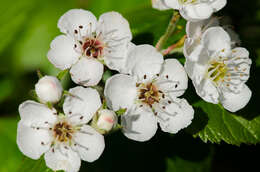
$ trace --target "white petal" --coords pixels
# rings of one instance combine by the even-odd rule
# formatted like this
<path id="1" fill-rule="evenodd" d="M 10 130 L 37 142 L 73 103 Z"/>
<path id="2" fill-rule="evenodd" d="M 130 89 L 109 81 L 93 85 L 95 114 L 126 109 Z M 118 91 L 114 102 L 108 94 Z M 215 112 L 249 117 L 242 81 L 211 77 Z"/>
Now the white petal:
<path id="1" fill-rule="evenodd" d="M 75 123 L 86 123 L 91 120 L 93 116 L 96 112 L 101 106 L 101 102 L 99 94 L 95 89 L 90 88 L 86 88 L 78 86 L 69 90 L 70 95 L 72 96 L 67 96 L 64 102 L 63 107 L 64 113 L 68 116 L 69 116 L 71 121 Z"/>
<path id="2" fill-rule="evenodd" d="M 166 5 L 165 0 L 152 0 L 152 7 L 159 10 L 165 10 L 170 9 L 170 7 Z"/>
<path id="3" fill-rule="evenodd" d="M 103 14 L 99 17 L 97 32 L 101 32 L 101 38 L 107 46 L 108 47 L 104 49 L 104 59 L 106 64 L 110 69 L 120 71 L 124 68 L 125 61 L 127 57 L 127 52 L 128 46 L 132 37 L 132 35 L 128 21 L 120 14 L 117 12 L 108 12 Z"/>
<path id="4" fill-rule="evenodd" d="M 108 106 L 114 110 L 115 111 L 120 109 L 121 108 L 126 108 L 128 109 L 132 107 L 137 96 L 136 82 L 135 81 L 131 76 L 121 74 L 117 74 L 109 78 L 106 82 L 105 88 L 104 92 Z"/>
<path id="5" fill-rule="evenodd" d="M 217 17 L 212 17 L 210 18 L 205 20 L 197 21 L 199 22 L 194 22 L 188 21 L 186 25 L 186 32 L 188 37 L 194 39 L 200 38 L 205 30 L 209 28 L 214 26 L 218 26 L 219 25 L 219 21 Z"/>
<path id="6" fill-rule="evenodd" d="M 213 11 L 212 7 L 206 3 L 200 3 L 196 4 L 192 4 L 184 5 L 182 9 L 180 11 L 181 14 L 186 20 L 191 21 L 197 21 L 207 19 L 212 15 Z"/>
<path id="7" fill-rule="evenodd" d="M 94 86 L 98 84 L 102 78 L 104 67 L 100 62 L 95 59 L 93 59 L 81 58 L 76 64 L 72 66 L 71 71 L 70 69 L 71 79 L 76 83 L 85 86 Z"/>
<path id="8" fill-rule="evenodd" d="M 249 89 L 247 85 L 244 85 L 244 87 L 239 94 L 235 94 L 231 92 L 223 92 L 223 94 L 220 100 L 224 108 L 232 112 L 235 112 L 245 107 L 248 103 L 252 95 L 252 93 L 250 89 Z"/>
<path id="9" fill-rule="evenodd" d="M 191 105 L 184 99 L 174 99 L 175 102 L 172 102 L 172 103 L 165 106 L 165 109 L 162 109 L 161 112 L 158 113 L 158 119 L 161 129 L 165 132 L 173 133 L 174 134 L 178 132 L 180 130 L 190 125 L 194 116 L 194 111 Z"/>
<path id="10" fill-rule="evenodd" d="M 17 144 L 21 152 L 25 155 L 33 159 L 39 159 L 42 154 L 46 152 L 50 148 L 50 144 L 51 136 L 48 130 L 38 129 L 34 129 L 29 126 L 21 120 L 18 124 L 17 133 Z"/>
<path id="11" fill-rule="evenodd" d="M 81 162 L 80 158 L 77 152 L 75 152 L 68 147 L 67 149 L 66 149 L 62 147 L 58 147 L 56 148 L 52 148 L 47 152 L 46 152 L 44 157 L 46 164 L 46 166 L 50 168 L 55 171 L 62 170 L 66 171 L 67 172 L 78 172 L 80 168 Z"/>
<path id="12" fill-rule="evenodd" d="M 121 72 L 125 70 L 125 64 L 128 57 L 127 55 L 128 51 L 128 47 L 131 46 L 132 44 L 130 45 L 130 42 L 125 42 L 127 41 L 120 43 L 115 46 L 114 46 L 112 50 L 110 48 L 106 47 L 104 49 L 104 58 L 103 56 L 106 65 L 109 69 L 113 70 L 117 70 L 117 71 Z"/>
<path id="13" fill-rule="evenodd" d="M 223 52 L 221 53 L 226 54 L 231 48 L 231 40 L 228 34 L 223 28 L 219 27 L 212 27 L 208 29 L 207 30 L 203 35 L 202 40 L 202 44 L 206 47 L 209 52 L 210 53 L 219 52 Z"/>
<path id="14" fill-rule="evenodd" d="M 176 97 L 180 96 L 184 93 L 188 86 L 188 78 L 184 68 L 177 59 L 168 59 L 164 62 L 163 66 L 158 83 L 159 87 L 160 90 L 164 92 L 164 91 L 169 92 L 171 96 Z M 161 80 L 161 84 L 160 82 Z"/>
<path id="15" fill-rule="evenodd" d="M 127 114 L 122 116 L 122 120 L 123 132 L 126 137 L 133 140 L 142 142 L 150 140 L 155 134 L 157 130 L 158 126 L 157 125 L 157 120 L 153 112 L 151 111 L 147 111 L 143 108 L 136 108 L 138 109 L 129 110 Z"/>
<path id="16" fill-rule="evenodd" d="M 181 7 L 181 6 L 178 0 L 164 0 L 166 5 L 174 9 L 180 9 Z"/>
<path id="17" fill-rule="evenodd" d="M 91 127 L 87 125 L 84 125 L 79 132 L 75 133 L 74 138 L 76 145 L 74 148 L 76 149 L 80 156 L 82 160 L 90 162 L 92 162 L 98 159 L 101 155 L 105 147 L 105 143 L 103 135 L 99 134 L 96 130 Z"/>
<path id="18" fill-rule="evenodd" d="M 214 104 L 218 104 L 219 100 L 218 101 L 219 95 L 218 91 L 217 89 L 214 84 L 213 84 L 211 80 L 207 79 L 203 79 L 201 82 L 197 83 L 196 84 L 196 79 L 194 79 L 193 82 L 194 85 L 197 93 L 199 96 L 207 102 L 213 103 Z"/>
<path id="19" fill-rule="evenodd" d="M 78 59 L 80 56 L 80 54 L 75 51 L 74 48 L 74 41 L 71 37 L 63 35 L 59 35 L 61 36 L 58 36 L 51 42 L 50 49 L 47 55 L 47 56 L 49 60 L 55 67 L 60 69 L 62 70 L 70 68 L 72 65 L 72 64 L 76 63 Z"/>
<path id="20" fill-rule="evenodd" d="M 227 1 L 228 0 L 214 0 L 216 1 L 212 1 L 211 5 L 213 8 L 215 12 L 220 10 L 221 9 L 226 5 Z"/>
<path id="21" fill-rule="evenodd" d="M 232 50 L 232 57 L 249 58 L 249 53 L 247 49 L 240 47 L 238 47 Z"/>
<path id="22" fill-rule="evenodd" d="M 53 107 L 53 109 L 50 109 L 45 105 L 29 100 L 24 102 L 19 106 L 19 113 L 21 117 L 21 120 L 23 120 L 24 124 L 28 125 L 26 126 L 38 127 L 43 126 L 41 127 L 48 126 L 49 124 L 53 124 L 57 119 L 56 111 Z M 44 123 L 49 123 L 47 124 Z"/>
<path id="23" fill-rule="evenodd" d="M 72 9 L 68 11 L 62 16 L 61 16 L 58 22 L 58 27 L 60 30 L 62 32 L 66 34 L 74 35 L 75 30 L 78 30 L 79 32 L 82 36 L 87 36 L 85 35 L 90 34 L 95 31 L 97 22 L 96 17 L 89 11 L 84 10 L 80 9 Z M 82 26 L 82 28 L 79 28 L 79 26 Z"/>
<path id="24" fill-rule="evenodd" d="M 109 38 L 118 39 L 118 40 L 123 39 L 126 41 L 130 41 L 132 39 L 132 35 L 128 21 L 119 13 L 117 12 L 108 12 L 103 14 L 99 17 L 98 26 L 97 30 L 101 32 L 102 32 L 103 37 L 109 40 Z"/>
<path id="25" fill-rule="evenodd" d="M 159 74 L 163 63 L 163 58 L 162 54 L 157 51 L 156 48 L 150 45 L 146 44 L 142 45 L 137 46 L 130 51 L 126 63 L 126 67 L 129 71 L 130 74 L 138 77 L 139 78 L 143 78 L 145 74 L 148 80 L 157 74 Z"/>

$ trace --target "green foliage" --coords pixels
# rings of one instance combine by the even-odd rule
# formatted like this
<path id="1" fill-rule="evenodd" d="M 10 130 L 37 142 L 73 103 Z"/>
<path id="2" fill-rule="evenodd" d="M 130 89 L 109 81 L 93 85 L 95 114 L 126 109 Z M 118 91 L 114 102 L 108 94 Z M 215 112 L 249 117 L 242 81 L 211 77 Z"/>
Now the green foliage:
<path id="1" fill-rule="evenodd" d="M 212 156 L 209 156 L 204 159 L 200 161 L 197 161 L 185 160 L 179 157 L 171 158 L 173 159 L 168 158 L 166 162 L 167 162 L 167 168 L 166 172 L 210 172 L 211 170 L 211 168 Z"/>
<path id="2" fill-rule="evenodd" d="M 26 172 L 30 171 L 35 172 L 33 171 L 42 172 L 52 172 L 52 170 L 46 167 L 44 159 L 42 158 L 38 160 L 33 160 L 26 157 L 25 156 L 21 162 L 20 166 L 17 171 L 18 172 Z"/>
<path id="3" fill-rule="evenodd" d="M 0 118 L 0 139 L 1 137 L 0 146 L 0 163 L 1 161 L 0 170 L 2 172 L 12 172 L 17 170 L 19 168 L 13 164 L 15 163 L 13 162 L 17 162 L 19 163 L 22 159 L 22 155 L 18 149 L 16 143 L 16 130 L 17 122 L 18 120 L 14 118 Z"/>
<path id="4" fill-rule="evenodd" d="M 195 131 L 201 128 L 202 129 L 194 134 L 195 137 L 199 137 L 205 142 L 219 143 L 222 141 L 226 142 L 226 143 L 239 146 L 243 143 L 248 144 L 256 144 L 260 142 L 260 116 L 257 117 L 251 120 L 248 120 L 236 114 L 233 114 L 223 109 L 220 105 L 215 105 L 201 101 L 195 105 L 196 109 L 195 115 L 199 117 L 197 118 L 189 129 Z M 205 123 L 203 124 L 203 120 Z M 202 125 L 206 126 L 200 126 Z"/>

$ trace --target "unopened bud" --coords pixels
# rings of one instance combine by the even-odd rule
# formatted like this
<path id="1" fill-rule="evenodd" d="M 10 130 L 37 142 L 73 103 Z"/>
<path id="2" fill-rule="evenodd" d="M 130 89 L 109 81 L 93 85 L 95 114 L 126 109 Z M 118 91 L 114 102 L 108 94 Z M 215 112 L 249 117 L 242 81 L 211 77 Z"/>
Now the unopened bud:
<path id="1" fill-rule="evenodd" d="M 96 125 L 99 130 L 103 130 L 107 132 L 110 131 L 117 122 L 117 117 L 114 111 L 109 110 L 105 109 L 99 111 L 98 119 Z"/>
<path id="2" fill-rule="evenodd" d="M 35 86 L 35 90 L 38 97 L 40 101 L 40 102 L 45 103 L 49 102 L 51 103 L 55 103 L 59 101 L 62 95 L 62 93 L 63 89 L 61 84 L 59 80 L 55 77 L 51 76 L 45 76 L 41 78 Z"/>

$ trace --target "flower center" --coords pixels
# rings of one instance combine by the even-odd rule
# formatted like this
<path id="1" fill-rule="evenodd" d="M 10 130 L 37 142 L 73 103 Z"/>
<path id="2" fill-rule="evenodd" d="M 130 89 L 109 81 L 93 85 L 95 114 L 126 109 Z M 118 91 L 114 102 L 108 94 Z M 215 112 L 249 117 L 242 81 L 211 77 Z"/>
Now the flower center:
<path id="1" fill-rule="evenodd" d="M 96 39 L 97 38 L 91 39 L 87 38 L 83 44 L 82 47 L 84 54 L 89 57 L 98 58 L 102 55 L 103 50 L 103 46 L 102 42 Z"/>
<path id="2" fill-rule="evenodd" d="M 139 88 L 139 97 L 138 97 L 140 101 L 150 106 L 151 108 L 154 103 L 159 103 L 160 99 L 160 93 L 156 85 L 153 84 L 155 83 L 150 82 L 152 83 L 145 84 L 141 84 L 137 85 Z"/>
<path id="3" fill-rule="evenodd" d="M 72 139 L 72 135 L 74 132 L 73 127 L 69 124 L 66 122 L 57 122 L 59 123 L 55 124 L 54 129 L 53 127 L 54 137 L 60 142 L 66 142 Z"/>
<path id="4" fill-rule="evenodd" d="M 217 85 L 219 81 L 223 81 L 228 71 L 228 67 L 227 66 L 224 62 L 223 60 L 218 60 L 220 61 L 212 60 L 214 61 L 210 62 L 210 65 L 207 72 L 207 76 L 214 82 L 215 82 Z"/>

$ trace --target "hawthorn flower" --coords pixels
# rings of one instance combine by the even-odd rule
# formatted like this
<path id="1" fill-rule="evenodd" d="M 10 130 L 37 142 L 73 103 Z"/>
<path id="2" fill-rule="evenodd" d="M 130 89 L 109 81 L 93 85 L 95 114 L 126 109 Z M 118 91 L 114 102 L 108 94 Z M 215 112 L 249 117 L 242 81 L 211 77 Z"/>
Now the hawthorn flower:
<path id="1" fill-rule="evenodd" d="M 63 170 L 67 172 L 75 172 L 79 171 L 81 160 L 92 162 L 99 158 L 103 151 L 105 146 L 103 136 L 90 126 L 87 124 L 92 118 L 101 105 L 100 97 L 97 91 L 91 88 L 76 87 L 69 90 L 73 96 L 66 97 L 63 107 L 64 114 L 58 114 L 54 108 L 50 109 L 46 105 L 31 101 L 26 101 L 19 106 L 19 111 L 21 118 L 18 124 L 17 135 L 17 143 L 19 148 L 23 154 L 33 159 L 39 159 L 43 153 L 44 157 L 47 166 L 53 170 Z"/>
<path id="2" fill-rule="evenodd" d="M 232 47 L 233 47 L 240 44 L 240 40 L 239 37 L 231 27 L 230 25 L 225 25 L 221 19 L 220 21 L 218 17 L 212 17 L 210 18 L 205 20 L 197 21 L 199 22 L 194 22 L 188 21 L 186 25 L 186 30 L 187 38 L 185 41 L 183 50 L 184 52 L 185 57 L 190 59 L 192 61 L 197 60 L 196 58 L 198 57 L 201 52 L 203 48 L 203 44 L 201 44 L 201 40 L 204 33 L 208 28 L 217 26 L 221 25 L 230 36 L 231 37 L 231 41 Z"/>
<path id="3" fill-rule="evenodd" d="M 62 93 L 63 89 L 61 84 L 59 80 L 55 77 L 51 76 L 44 76 L 39 80 L 35 86 L 35 90 L 38 97 L 40 101 L 40 102 L 45 103 L 49 102 L 51 103 L 55 103 L 59 101 L 62 95 Z"/>
<path id="4" fill-rule="evenodd" d="M 188 126 L 193 118 L 193 114 L 194 112 L 192 108 L 185 99 L 177 98 L 185 92 L 188 83 L 188 79 L 183 66 L 176 59 L 170 59 L 163 61 L 163 56 L 153 47 L 149 45 L 142 45 L 131 48 L 133 49 L 129 53 L 127 65 L 129 70 L 130 75 L 118 74 L 113 76 L 107 80 L 104 93 L 109 107 L 115 111 L 124 108 L 128 109 L 121 119 L 122 121 L 123 131 L 124 135 L 129 138 L 138 141 L 147 141 L 155 135 L 157 128 L 157 123 L 159 123 L 163 131 L 171 133 L 176 133 L 180 130 Z"/>
<path id="5" fill-rule="evenodd" d="M 179 10 L 181 15 L 187 20 L 190 21 L 197 21 L 206 19 L 210 18 L 213 13 L 218 11 L 223 8 L 226 4 L 228 0 L 152 0 L 153 7 L 158 9 L 161 10 L 172 8 L 173 9 Z"/>
<path id="6" fill-rule="evenodd" d="M 80 9 L 72 9 L 65 13 L 58 21 L 58 27 L 63 34 L 55 38 L 52 42 L 47 56 L 51 63 L 61 70 L 70 69 L 70 73 L 73 81 L 78 84 L 85 86 L 92 86 L 98 84 L 102 77 L 103 73 L 103 63 L 111 69 L 114 70 L 120 71 L 124 68 L 124 64 L 126 57 L 128 45 L 132 37 L 128 22 L 118 12 L 108 12 L 101 15 L 98 21 L 92 13 L 88 11 Z"/>
<path id="7" fill-rule="evenodd" d="M 198 95 L 208 102 L 216 104 L 221 103 L 224 108 L 232 112 L 238 111 L 245 106 L 249 102 L 252 93 L 245 83 L 248 80 L 250 71 L 251 61 L 249 57 L 249 52 L 244 48 L 239 47 L 232 49 L 232 42 L 230 37 L 224 29 L 220 27 L 211 27 L 205 31 L 201 39 L 202 50 L 193 61 L 189 58 L 186 58 L 185 68 L 189 76 L 192 80 Z"/>

